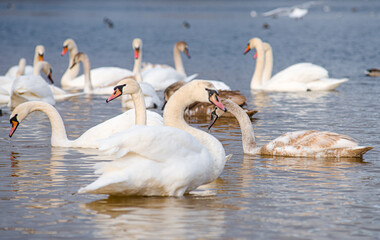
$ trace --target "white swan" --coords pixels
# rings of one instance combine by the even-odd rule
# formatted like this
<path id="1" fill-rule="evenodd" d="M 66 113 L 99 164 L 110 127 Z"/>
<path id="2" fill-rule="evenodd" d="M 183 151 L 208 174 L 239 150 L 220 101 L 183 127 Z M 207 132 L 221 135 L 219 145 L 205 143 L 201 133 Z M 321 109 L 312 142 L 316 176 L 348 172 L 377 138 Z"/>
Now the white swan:
<path id="1" fill-rule="evenodd" d="M 134 62 L 133 73 L 130 75 L 133 75 L 138 82 L 142 90 L 144 97 L 146 108 L 156 108 L 160 105 L 162 104 L 162 103 L 157 94 L 155 90 L 151 84 L 146 82 L 142 81 L 141 71 L 142 53 L 142 40 L 138 38 L 135 38 L 132 43 L 132 47 L 134 50 L 134 55 L 135 59 Z M 122 98 L 122 107 L 125 108 L 133 108 L 134 106 L 132 98 L 128 95 L 123 95 Z"/>
<path id="2" fill-rule="evenodd" d="M 42 61 L 43 62 L 38 62 L 34 69 L 33 75 L 26 75 L 20 76 L 14 80 L 12 84 L 10 93 L 10 97 L 8 105 L 11 109 L 23 102 L 28 101 L 40 100 L 48 103 L 54 105 L 55 101 L 53 93 L 49 84 L 41 77 L 40 73 L 41 71 L 48 76 L 49 80 L 53 82 L 51 75 L 52 71 L 49 63 Z"/>
<path id="3" fill-rule="evenodd" d="M 100 88 L 114 85 L 119 81 L 125 77 L 132 75 L 131 71 L 127 69 L 118 67 L 98 67 L 100 68 L 95 68 L 91 70 L 91 76 L 92 84 L 94 88 Z M 70 60 L 69 64 L 71 64 L 66 71 L 61 80 L 61 84 L 62 88 L 67 89 L 83 89 L 85 84 L 85 75 L 83 74 L 77 77 L 74 77 L 78 74 L 76 68 L 70 68 L 72 65 L 72 58 L 76 55 L 75 51 L 77 51 L 75 43 L 71 40 L 67 46 L 70 51 Z M 65 50 L 66 45 L 64 45 L 63 54 Z M 70 50 L 70 46 L 72 46 L 73 52 Z"/>
<path id="4" fill-rule="evenodd" d="M 241 128 L 243 149 L 245 154 L 255 154 L 290 157 L 312 157 L 316 158 L 329 157 L 361 157 L 366 152 L 372 149 L 374 147 L 360 146 L 351 138 L 347 136 L 331 132 L 323 131 L 308 130 L 302 131 L 288 132 L 267 143 L 261 147 L 256 146 L 254 132 L 249 118 L 242 108 L 229 100 L 223 100 L 223 103 L 229 112 L 231 112 L 237 119 Z M 217 110 L 214 116 L 218 117 L 222 112 Z M 216 118 L 212 120 L 209 129 L 216 120 Z"/>
<path id="5" fill-rule="evenodd" d="M 150 196 L 154 195 L 165 196 L 180 196 L 193 190 L 199 186 L 214 181 L 221 173 L 227 159 L 222 144 L 213 136 L 205 132 L 192 127 L 187 124 L 183 118 L 185 107 L 195 101 L 206 102 L 211 101 L 223 109 L 225 108 L 218 99 L 216 90 L 211 83 L 203 81 L 192 81 L 175 93 L 170 99 L 166 106 L 164 113 L 165 126 L 135 126 L 125 131 L 104 140 L 100 148 L 114 153 L 120 158 L 113 161 L 97 165 L 97 172 L 102 174 L 97 180 L 85 187 L 79 189 L 78 193 L 87 193 L 117 195 L 141 195 Z"/>
<path id="6" fill-rule="evenodd" d="M 33 69 L 39 61 L 43 61 L 44 60 L 44 56 L 45 50 L 43 45 L 37 45 L 35 48 L 34 60 L 33 61 L 33 66 L 27 65 L 26 66 L 26 62 L 25 58 L 21 58 L 19 62 L 19 65 L 14 66 L 9 69 L 5 75 L 5 76 L 16 77 L 20 76 L 21 75 L 32 75 L 33 73 Z"/>
<path id="7" fill-rule="evenodd" d="M 198 75 L 196 74 L 187 77 L 185 71 L 181 57 L 180 52 L 184 52 L 187 57 L 190 58 L 189 52 L 188 51 L 188 47 L 187 43 L 183 41 L 180 41 L 175 44 L 173 51 L 173 54 L 175 69 L 167 65 L 160 65 L 146 64 L 142 71 L 142 75 L 143 81 L 149 83 L 153 86 L 155 90 L 163 90 L 175 82 L 179 81 L 183 81 L 187 82 L 195 78 Z"/>
<path id="8" fill-rule="evenodd" d="M 73 63 L 74 56 L 78 53 L 78 48 L 74 40 L 70 38 L 67 38 L 63 43 L 63 48 L 61 53 L 61 57 L 62 56 L 66 55 L 67 52 L 69 52 L 69 63 L 67 69 L 64 74 L 63 73 L 60 83 L 61 81 L 61 87 L 64 88 L 71 88 L 71 80 L 78 76 L 80 70 L 80 66 L 78 65 L 72 67 Z"/>
<path id="9" fill-rule="evenodd" d="M 264 48 L 262 42 L 259 38 L 252 38 L 249 42 L 244 54 L 248 52 L 252 49 L 256 48 L 257 54 L 257 60 L 255 70 L 251 80 L 251 89 L 257 90 L 276 91 L 290 92 L 301 91 L 326 91 L 333 90 L 340 85 L 348 80 L 347 78 L 341 79 L 337 79 L 329 78 L 327 70 L 320 66 L 309 63 L 301 63 L 295 64 L 285 69 L 278 73 L 269 80 L 262 81 L 264 64 Z"/>
<path id="10" fill-rule="evenodd" d="M 103 87 L 94 88 L 92 84 L 91 75 L 91 68 L 90 61 L 88 57 L 85 53 L 81 52 L 79 52 L 74 56 L 73 61 L 71 68 L 75 67 L 75 66 L 81 62 L 82 61 L 85 80 L 84 87 L 84 93 L 87 94 L 110 94 L 113 90 L 113 86 Z"/>
<path id="11" fill-rule="evenodd" d="M 57 110 L 51 105 L 47 103 L 39 101 L 32 101 L 23 103 L 17 106 L 13 111 L 10 118 L 11 127 L 10 136 L 12 136 L 20 123 L 33 111 L 42 111 L 47 115 L 50 121 L 52 133 L 51 138 L 51 146 L 56 147 L 67 147 L 90 148 L 97 148 L 99 144 L 98 140 L 106 138 L 114 134 L 125 130 L 136 124 L 146 125 L 163 125 L 162 117 L 158 113 L 150 112 L 146 113 L 140 88 L 136 82 L 132 80 L 125 80 L 123 88 L 124 93 L 132 95 L 136 105 L 135 109 L 123 113 L 93 127 L 88 130 L 75 140 L 69 140 L 66 133 L 63 120 Z"/>

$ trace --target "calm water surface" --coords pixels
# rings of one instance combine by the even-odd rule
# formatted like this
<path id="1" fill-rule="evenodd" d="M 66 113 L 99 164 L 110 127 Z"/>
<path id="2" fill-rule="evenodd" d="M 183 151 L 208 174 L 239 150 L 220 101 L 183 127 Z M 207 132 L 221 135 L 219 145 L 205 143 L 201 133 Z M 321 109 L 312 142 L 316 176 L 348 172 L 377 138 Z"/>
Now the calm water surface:
<path id="1" fill-rule="evenodd" d="M 68 64 L 68 57 L 60 56 L 63 41 L 69 37 L 75 39 L 80 50 L 88 53 L 93 67 L 114 66 L 132 68 L 133 60 L 131 45 L 133 38 L 140 37 L 144 42 L 144 61 L 172 64 L 172 49 L 175 42 L 182 39 L 188 42 L 192 58 L 183 60 L 188 74 L 198 73 L 201 78 L 223 80 L 235 89 L 239 89 L 249 98 L 249 108 L 259 110 L 252 121 L 259 146 L 285 132 L 306 129 L 327 130 L 349 135 L 362 144 L 376 147 L 360 159 L 340 159 L 272 158 L 244 155 L 242 151 L 240 130 L 235 120 L 219 121 L 211 131 L 223 144 L 227 153 L 233 155 L 219 179 L 182 198 L 155 197 L 109 198 L 104 195 L 75 195 L 75 191 L 98 178 L 93 172 L 93 166 L 96 162 L 113 160 L 108 156 L 95 150 L 80 149 L 50 148 L 51 129 L 46 116 L 39 112 L 31 114 L 19 127 L 13 138 L 8 139 L 10 109 L 1 105 L 3 114 L 0 118 L 0 207 L 0 235 L 2 239 L 121 239 L 125 238 L 152 239 L 233 239 L 378 239 L 380 235 L 380 168 L 379 154 L 380 108 L 379 102 L 380 79 L 364 77 L 364 69 L 379 66 L 380 1 L 335 1 L 312 7 L 304 19 L 298 21 L 286 18 L 273 19 L 261 17 L 250 18 L 251 9 L 261 13 L 277 7 L 291 6 L 301 1 L 127 1 L 4 1 L 0 3 L 0 43 L 2 50 L 0 61 L 0 73 L 4 73 L 23 56 L 31 64 L 35 45 L 44 44 L 46 51 L 46 60 L 53 65 L 53 76 L 57 85 Z M 253 53 L 243 56 L 247 41 L 254 36 L 271 43 L 274 51 L 274 73 L 297 62 L 309 61 L 326 67 L 332 77 L 349 77 L 349 81 L 333 92 L 279 93 L 250 92 L 249 85 L 254 66 Z M 55 104 L 64 119 L 69 138 L 76 138 L 89 128 L 122 112 L 119 102 L 105 103 L 105 96 L 81 96 Z M 110 29 L 103 23 L 104 16 L 114 21 L 114 28 Z M 192 125 L 206 130 L 207 123 L 191 120 Z M 183 28 L 183 21 L 190 22 L 190 28 Z M 330 12 L 323 12 L 324 6 L 329 6 Z M 269 24 L 269 29 L 262 28 L 264 23 Z"/>

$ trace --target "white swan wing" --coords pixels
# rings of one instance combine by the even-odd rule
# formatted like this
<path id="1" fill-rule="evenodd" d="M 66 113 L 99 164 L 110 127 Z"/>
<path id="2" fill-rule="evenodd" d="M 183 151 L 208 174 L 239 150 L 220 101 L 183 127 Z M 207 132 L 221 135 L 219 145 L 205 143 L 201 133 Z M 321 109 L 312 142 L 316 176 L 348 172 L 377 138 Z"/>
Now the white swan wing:
<path id="1" fill-rule="evenodd" d="M 109 86 L 114 84 L 121 80 L 122 78 L 133 75 L 133 74 L 130 70 L 117 67 L 99 67 L 101 68 L 96 68 L 91 70 L 91 82 L 93 87 L 96 88 L 100 88 Z M 82 89 L 84 86 L 85 79 L 83 74 L 73 79 L 70 82 L 71 87 L 80 88 Z"/>
<path id="2" fill-rule="evenodd" d="M 175 82 L 180 81 L 184 81 L 186 78 L 186 76 L 177 72 L 177 71 L 172 68 L 154 68 L 144 72 L 142 75 L 143 81 L 148 83 L 152 85 L 153 86 L 155 90 L 163 90 L 167 88 L 167 87 Z"/>
<path id="3" fill-rule="evenodd" d="M 157 108 L 157 107 L 162 105 L 162 102 L 158 96 L 157 92 L 155 90 L 152 85 L 146 82 L 139 82 L 140 87 L 144 97 L 144 100 L 146 108 Z M 132 99 L 130 95 L 123 95 L 122 98 L 122 107 L 129 108 L 134 108 L 134 104 Z"/>
<path id="4" fill-rule="evenodd" d="M 95 126 L 89 129 L 84 133 L 77 139 L 75 141 L 75 145 L 83 147 L 93 148 L 97 148 L 99 145 L 99 140 L 107 138 L 117 133 L 122 132 L 126 130 L 135 125 L 135 109 L 131 109 L 118 115 Z M 163 120 L 161 116 L 157 113 L 149 111 L 147 111 L 147 125 L 155 126 L 156 125 L 163 125 Z"/>
<path id="5" fill-rule="evenodd" d="M 11 100 L 13 107 L 23 101 L 32 101 L 37 100 L 46 102 L 54 106 L 55 102 L 54 97 L 52 91 L 49 86 L 49 85 L 41 76 L 31 75 L 26 76 L 21 76 L 16 79 L 13 83 L 11 93 Z"/>
<path id="6" fill-rule="evenodd" d="M 127 130 L 102 141 L 101 150 L 107 150 L 115 154 L 120 158 L 111 162 L 99 164 L 97 173 L 103 174 L 96 181 L 85 187 L 80 189 L 78 193 L 88 192 L 115 195 L 168 195 L 179 196 L 186 192 L 193 190 L 204 182 L 209 170 L 213 167 L 210 154 L 193 136 L 188 133 L 178 129 L 169 127 L 135 126 Z"/>
<path id="7" fill-rule="evenodd" d="M 308 63 L 299 63 L 291 66 L 281 71 L 272 77 L 269 84 L 274 84 L 282 82 L 299 82 L 306 83 L 312 81 L 313 81 L 324 78 L 328 78 L 328 71 L 324 68 L 320 66 L 314 64 Z"/>

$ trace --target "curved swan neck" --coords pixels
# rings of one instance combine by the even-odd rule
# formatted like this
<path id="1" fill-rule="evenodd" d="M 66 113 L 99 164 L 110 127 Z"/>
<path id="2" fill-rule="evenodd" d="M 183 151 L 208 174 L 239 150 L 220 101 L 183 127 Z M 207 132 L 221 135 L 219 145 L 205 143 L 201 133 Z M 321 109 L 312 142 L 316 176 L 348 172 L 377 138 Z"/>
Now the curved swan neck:
<path id="1" fill-rule="evenodd" d="M 214 137 L 206 132 L 195 128 L 188 125 L 184 119 L 184 112 L 186 107 L 191 104 L 196 100 L 193 95 L 194 90 L 192 85 L 188 83 L 173 94 L 170 98 L 165 107 L 163 115 L 165 125 L 170 127 L 174 127 L 188 132 L 194 137 L 206 148 L 213 159 L 214 166 L 212 172 L 207 176 L 208 178 L 206 182 L 210 182 L 216 179 L 220 175 L 223 170 L 226 161 L 224 149 L 221 143 Z"/>
<path id="2" fill-rule="evenodd" d="M 75 78 L 78 74 L 80 70 L 80 66 L 77 64 L 73 67 L 71 69 L 72 63 L 73 65 L 75 55 L 79 52 L 78 51 L 76 44 L 72 42 L 70 47 L 69 50 L 69 62 L 68 67 L 63 75 L 61 79 L 61 83 L 62 87 L 64 87 L 68 86 L 68 83 Z"/>
<path id="3" fill-rule="evenodd" d="M 186 75 L 182 60 L 180 53 L 180 51 L 178 47 L 178 45 L 177 43 L 174 47 L 173 52 L 173 56 L 175 68 L 178 73 Z"/>
<path id="4" fill-rule="evenodd" d="M 131 94 L 132 99 L 134 103 L 135 109 L 135 124 L 138 125 L 146 125 L 147 120 L 145 103 L 142 91 L 139 88 L 139 91 L 133 94 Z"/>
<path id="5" fill-rule="evenodd" d="M 262 78 L 263 74 L 262 73 L 264 65 L 264 51 L 261 40 L 257 39 L 256 38 L 256 42 L 255 46 L 257 53 L 256 65 L 254 73 L 251 80 L 251 89 L 255 89 L 259 88 L 262 84 Z"/>
<path id="6" fill-rule="evenodd" d="M 81 61 L 83 65 L 84 77 L 85 78 L 84 91 L 86 93 L 91 93 L 93 92 L 93 88 L 91 80 L 91 67 L 89 58 L 84 54 L 81 57 Z"/>
<path id="7" fill-rule="evenodd" d="M 229 112 L 233 114 L 236 118 L 238 120 L 240 128 L 241 128 L 242 140 L 243 147 L 244 153 L 253 153 L 254 151 L 259 149 L 256 145 L 255 141 L 255 137 L 250 118 L 242 108 L 230 100 L 229 101 L 228 99 L 223 101 L 223 103 Z"/>
<path id="8" fill-rule="evenodd" d="M 51 144 L 52 146 L 63 145 L 60 143 L 65 142 L 67 145 L 69 142 L 64 125 L 64 123 L 60 115 L 56 109 L 51 105 L 47 103 L 43 102 L 35 101 L 31 101 L 26 103 L 27 104 L 25 105 L 29 107 L 29 111 L 28 114 L 35 111 L 41 111 L 45 113 L 49 119 L 51 124 L 52 133 L 51 134 Z"/>
<path id="9" fill-rule="evenodd" d="M 273 67 L 273 54 L 271 46 L 267 43 L 263 43 L 265 51 L 265 63 L 263 76 L 262 81 L 263 85 L 264 84 L 270 80 L 272 75 Z"/>

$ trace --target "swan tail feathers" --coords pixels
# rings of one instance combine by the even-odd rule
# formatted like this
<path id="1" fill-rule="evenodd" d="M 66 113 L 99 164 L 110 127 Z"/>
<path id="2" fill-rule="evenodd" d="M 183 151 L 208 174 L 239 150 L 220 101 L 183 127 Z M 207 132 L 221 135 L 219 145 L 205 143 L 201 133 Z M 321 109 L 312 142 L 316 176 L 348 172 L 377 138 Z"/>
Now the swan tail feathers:
<path id="1" fill-rule="evenodd" d="M 368 151 L 372 149 L 373 149 L 373 147 L 359 146 L 358 147 L 347 149 L 345 151 L 345 155 L 347 155 L 347 157 L 362 157 L 364 153 L 365 154 Z"/>

